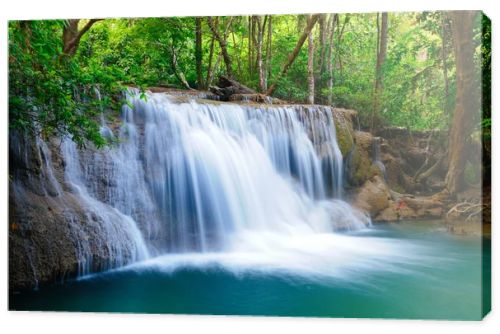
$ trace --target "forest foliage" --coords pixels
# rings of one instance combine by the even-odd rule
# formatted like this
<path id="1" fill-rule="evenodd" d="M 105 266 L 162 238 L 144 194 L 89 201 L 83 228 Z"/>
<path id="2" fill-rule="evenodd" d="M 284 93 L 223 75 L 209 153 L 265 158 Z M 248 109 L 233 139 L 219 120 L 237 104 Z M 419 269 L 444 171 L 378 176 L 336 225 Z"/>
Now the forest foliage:
<path id="1" fill-rule="evenodd" d="M 100 147 L 106 143 L 99 133 L 99 116 L 104 109 L 119 110 L 122 103 L 120 92 L 129 84 L 140 87 L 157 86 L 205 89 L 216 82 L 219 75 L 230 74 L 238 81 L 263 93 L 273 86 L 273 97 L 297 103 L 311 103 L 311 82 L 314 87 L 313 102 L 358 110 L 361 127 L 370 127 L 375 111 L 378 126 L 401 126 L 413 129 L 449 128 L 454 107 L 456 90 L 454 48 L 449 17 L 441 12 L 388 13 L 385 24 L 383 13 L 357 14 L 277 15 L 197 18 L 191 17 L 103 19 L 89 24 L 89 20 L 76 21 L 76 29 L 87 29 L 71 52 L 65 51 L 64 32 L 68 32 L 72 20 L 14 21 L 9 22 L 9 123 L 11 128 L 49 136 L 55 134 L 68 134 L 82 146 L 88 139 Z M 488 20 L 474 31 L 475 61 L 486 76 L 490 67 L 490 47 L 481 43 L 492 33 Z M 483 101 L 484 126 L 489 129 L 489 101 Z M 380 89 L 376 88 L 377 71 L 380 71 Z M 302 47 L 297 48 L 299 39 L 306 36 Z M 489 89 L 489 80 L 483 80 L 483 89 Z M 386 50 L 383 59 L 379 57 L 382 46 Z M 313 30 L 307 31 L 310 22 Z"/>

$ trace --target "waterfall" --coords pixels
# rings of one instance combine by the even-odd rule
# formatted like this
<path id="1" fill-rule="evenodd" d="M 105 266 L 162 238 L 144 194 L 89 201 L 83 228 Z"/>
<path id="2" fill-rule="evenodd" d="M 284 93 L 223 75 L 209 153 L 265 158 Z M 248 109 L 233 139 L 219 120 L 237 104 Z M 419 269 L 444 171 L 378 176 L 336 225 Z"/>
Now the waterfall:
<path id="1" fill-rule="evenodd" d="M 123 108 L 120 120 L 106 120 L 104 113 L 101 119 L 101 134 L 112 140 L 113 144 L 103 149 L 89 147 L 81 149 L 68 137 L 51 143 L 40 140 L 36 142 L 42 173 L 30 181 L 12 183 L 17 203 L 29 203 L 33 197 L 29 192 L 35 188 L 41 208 L 55 208 L 36 219 L 61 219 L 65 225 L 57 225 L 69 239 L 65 245 L 73 249 L 79 275 L 115 268 L 162 255 L 185 254 L 236 254 L 256 252 L 262 255 L 272 251 L 284 253 L 317 249 L 315 237 L 334 236 L 337 230 L 357 230 L 371 223 L 369 219 L 342 200 L 342 156 L 337 142 L 333 109 L 320 106 L 290 106 L 223 103 L 183 96 L 170 96 L 163 93 L 148 93 L 144 99 L 135 89 L 127 93 L 127 103 Z M 13 148 L 29 165 L 29 153 L 19 145 Z M 40 260 L 34 256 L 32 265 L 35 278 Z M 330 239 L 330 245 L 344 245 L 340 239 Z M 319 255 L 314 252 L 304 263 Z M 300 238 L 306 243 L 301 247 Z"/>
<path id="2" fill-rule="evenodd" d="M 117 132 L 118 145 L 102 150 L 82 150 L 80 154 L 85 163 L 81 164 L 82 182 L 93 197 L 108 204 L 137 221 L 152 254 L 188 252 L 227 251 L 247 232 L 287 235 L 329 233 L 338 229 L 357 229 L 367 225 L 367 219 L 340 199 L 342 187 L 342 157 L 336 139 L 334 119 L 331 108 L 316 106 L 301 107 L 289 106 L 240 105 L 174 97 L 159 93 L 149 93 L 142 100 L 137 91 L 130 91 L 127 96 L 128 103 L 123 107 L 122 124 Z M 103 123 L 101 134 L 108 136 L 114 136 L 109 126 Z M 66 155 L 66 160 L 75 160 L 74 153 Z"/>
<path id="3" fill-rule="evenodd" d="M 61 144 L 62 153 L 65 158 L 65 178 L 66 182 L 78 197 L 87 222 L 101 221 L 93 226 L 92 234 L 100 235 L 96 240 L 102 240 L 99 248 L 107 254 L 109 260 L 99 266 L 98 270 L 104 270 L 123 266 L 128 263 L 146 259 L 149 255 L 144 239 L 134 220 L 115 208 L 110 207 L 90 195 L 84 183 L 84 178 L 82 174 L 80 160 L 75 143 L 66 139 Z M 67 210 L 66 214 L 70 229 L 76 243 L 76 253 L 78 261 L 78 275 L 85 275 L 95 271 L 93 260 L 95 254 L 92 250 L 92 243 L 89 239 L 89 234 L 81 224 L 76 223 L 77 215 Z"/>

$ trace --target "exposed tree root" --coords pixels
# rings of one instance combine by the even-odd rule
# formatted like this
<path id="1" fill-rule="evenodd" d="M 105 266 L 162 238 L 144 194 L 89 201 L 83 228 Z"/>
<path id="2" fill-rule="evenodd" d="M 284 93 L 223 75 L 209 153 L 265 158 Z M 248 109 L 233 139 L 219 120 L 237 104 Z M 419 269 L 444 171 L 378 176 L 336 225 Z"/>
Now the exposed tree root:
<path id="1" fill-rule="evenodd" d="M 459 216 L 466 216 L 466 220 L 470 220 L 472 217 L 476 216 L 481 213 L 482 213 L 483 209 L 483 205 L 481 202 L 479 203 L 464 201 L 465 202 L 458 203 L 455 205 L 447 212 L 446 217 L 449 218 L 451 214 L 456 214 Z"/>

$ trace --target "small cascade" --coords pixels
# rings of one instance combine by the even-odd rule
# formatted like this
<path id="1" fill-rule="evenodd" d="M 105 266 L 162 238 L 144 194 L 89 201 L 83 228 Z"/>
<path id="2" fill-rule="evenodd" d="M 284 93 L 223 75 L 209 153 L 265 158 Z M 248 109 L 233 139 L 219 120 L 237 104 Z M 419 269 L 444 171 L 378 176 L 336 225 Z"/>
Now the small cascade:
<path id="1" fill-rule="evenodd" d="M 375 137 L 374 136 L 372 145 L 373 159 L 373 163 L 379 168 L 385 180 L 386 177 L 386 170 L 385 166 L 381 160 L 381 155 L 380 146 L 381 138 L 379 137 Z"/>
<path id="2" fill-rule="evenodd" d="M 98 200 L 89 194 L 83 182 L 83 177 L 80 173 L 80 160 L 74 143 L 67 139 L 58 144 L 46 142 L 38 138 L 29 140 L 13 133 L 10 137 L 10 145 L 12 160 L 17 166 L 12 175 L 11 196 L 16 205 L 17 224 L 35 224 L 28 227 L 29 233 L 47 234 L 47 238 L 44 242 L 57 242 L 57 246 L 51 243 L 46 251 L 50 254 L 58 252 L 52 247 L 60 247 L 62 244 L 70 246 L 64 256 L 76 262 L 76 275 L 81 276 L 94 272 L 120 267 L 136 261 L 147 259 L 149 255 L 144 239 L 134 220 L 113 207 Z M 46 247 L 33 244 L 31 239 L 22 239 L 28 263 L 33 272 L 35 287 L 39 282 L 40 261 L 58 261 L 57 258 L 41 259 L 48 257 L 36 247 Z M 62 153 L 64 164 L 64 175 L 61 175 L 61 168 L 54 165 Z"/>
<path id="3" fill-rule="evenodd" d="M 100 271 L 120 267 L 132 262 L 149 258 L 149 252 L 141 232 L 132 218 L 121 211 L 98 200 L 88 192 L 80 166 L 80 160 L 75 143 L 67 139 L 61 143 L 61 152 L 66 163 L 64 177 L 67 185 L 71 186 L 71 191 L 77 195 L 84 216 L 86 224 L 78 224 L 81 215 L 66 209 L 65 214 L 76 243 L 76 252 L 79 266 L 78 275 L 85 275 L 95 271 Z M 100 240 L 100 253 L 107 259 L 96 268 L 93 259 L 96 255 L 92 249 L 95 245 L 95 240 Z M 88 238 L 91 232 L 92 237 Z"/>

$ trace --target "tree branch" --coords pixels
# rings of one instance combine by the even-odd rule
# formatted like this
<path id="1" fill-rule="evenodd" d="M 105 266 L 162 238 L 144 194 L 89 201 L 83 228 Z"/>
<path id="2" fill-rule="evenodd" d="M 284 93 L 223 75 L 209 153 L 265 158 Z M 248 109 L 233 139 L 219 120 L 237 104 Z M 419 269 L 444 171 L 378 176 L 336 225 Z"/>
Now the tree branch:
<path id="1" fill-rule="evenodd" d="M 71 55 L 71 56 L 75 54 L 80 41 L 82 37 L 96 22 L 104 20 L 105 19 L 90 19 L 81 30 L 77 32 L 76 36 L 75 36 L 68 41 L 65 41 L 63 51 L 64 54 Z"/>
<path id="2" fill-rule="evenodd" d="M 273 93 L 277 86 L 279 79 L 285 75 L 288 71 L 290 67 L 293 63 L 310 32 L 318 20 L 320 15 L 321 14 L 313 14 L 309 20 L 293 51 L 288 55 L 287 61 L 284 65 L 279 75 L 277 76 L 275 81 L 267 91 L 265 94 L 270 95 Z"/>

